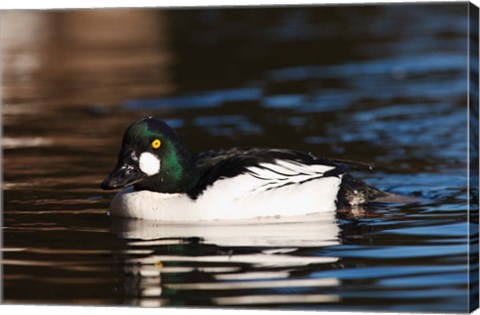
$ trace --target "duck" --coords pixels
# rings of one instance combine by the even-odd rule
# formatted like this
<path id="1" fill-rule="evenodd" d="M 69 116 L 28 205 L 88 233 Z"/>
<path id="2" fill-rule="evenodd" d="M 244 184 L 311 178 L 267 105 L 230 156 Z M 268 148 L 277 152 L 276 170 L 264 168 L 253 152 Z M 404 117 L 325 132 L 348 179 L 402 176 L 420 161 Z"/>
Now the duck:
<path id="1" fill-rule="evenodd" d="M 116 165 L 111 173 L 100 183 L 103 190 L 120 190 L 112 199 L 110 205 L 110 215 L 138 219 L 178 223 L 186 222 L 229 221 L 268 218 L 288 218 L 335 211 L 341 209 L 372 203 L 385 197 L 387 193 L 352 176 L 349 172 L 357 166 L 354 162 L 323 158 L 311 153 L 287 149 L 234 147 L 229 149 L 215 149 L 195 154 L 191 154 L 177 132 L 162 120 L 150 116 L 136 121 L 127 128 L 124 134 Z"/>

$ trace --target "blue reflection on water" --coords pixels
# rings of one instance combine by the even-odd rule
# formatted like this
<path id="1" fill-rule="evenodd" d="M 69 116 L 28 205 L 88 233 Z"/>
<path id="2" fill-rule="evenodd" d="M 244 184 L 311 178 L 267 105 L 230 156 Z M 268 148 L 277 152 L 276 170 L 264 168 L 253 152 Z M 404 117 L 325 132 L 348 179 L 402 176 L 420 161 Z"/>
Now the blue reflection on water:
<path id="1" fill-rule="evenodd" d="M 205 108 L 215 107 L 220 105 L 225 102 L 242 101 L 255 100 L 259 98 L 261 94 L 261 90 L 257 88 L 244 88 L 213 91 L 178 96 L 176 97 L 167 97 L 156 99 L 135 99 L 126 101 L 123 105 L 126 109 L 144 109 L 148 108 L 153 109 L 172 109 L 177 110 L 182 109 Z"/>
<path id="2" fill-rule="evenodd" d="M 455 71 L 467 65 L 467 60 L 466 56 L 454 54 L 438 54 L 425 54 L 414 56 L 399 56 L 387 59 L 328 66 L 321 66 L 295 67 L 271 71 L 268 78 L 275 81 L 285 81 L 315 79 L 338 78 L 352 78 L 360 76 L 363 77 L 379 75 L 388 75 L 393 74 L 394 70 L 398 71 L 400 69 L 407 74 L 413 76 L 421 74 L 429 73 Z M 362 80 L 355 82 L 361 84 Z"/>
<path id="3" fill-rule="evenodd" d="M 402 276 L 428 273 L 456 272 L 461 271 L 465 271 L 466 268 L 461 266 L 450 266 L 446 265 L 440 266 L 433 266 L 411 265 L 413 266 L 393 267 L 380 267 L 382 266 L 334 270 L 330 270 L 312 273 L 311 276 L 320 278 L 333 277 L 344 280 L 365 279 L 379 279 L 384 278 L 389 279 Z"/>
<path id="4" fill-rule="evenodd" d="M 387 247 L 375 246 L 358 246 L 349 250 L 348 252 L 344 251 L 344 248 L 339 248 L 342 253 L 338 253 L 334 248 L 330 248 L 335 256 L 340 254 L 343 257 L 363 257 L 368 258 L 375 257 L 379 259 L 406 258 L 414 258 L 456 255 L 462 255 L 466 253 L 467 249 L 466 243 L 461 244 L 453 245 L 429 246 L 391 246 Z"/>
<path id="5" fill-rule="evenodd" d="M 429 235 L 433 236 L 435 235 L 451 237 L 456 236 L 465 238 L 467 230 L 468 224 L 467 222 L 461 222 L 449 224 L 428 226 L 415 227 L 411 227 L 401 228 L 393 230 L 384 230 L 383 233 L 391 233 L 415 235 Z"/>

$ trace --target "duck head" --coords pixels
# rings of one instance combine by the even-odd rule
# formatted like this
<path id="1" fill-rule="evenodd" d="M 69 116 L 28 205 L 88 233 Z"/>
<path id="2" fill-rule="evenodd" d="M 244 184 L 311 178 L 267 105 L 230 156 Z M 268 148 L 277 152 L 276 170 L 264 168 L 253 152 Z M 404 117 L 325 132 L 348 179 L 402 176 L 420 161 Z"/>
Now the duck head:
<path id="1" fill-rule="evenodd" d="M 101 183 L 101 189 L 107 190 L 123 188 L 133 185 L 136 190 L 148 190 L 166 193 L 186 192 L 194 183 L 195 179 L 192 158 L 177 133 L 164 122 L 153 117 L 149 117 L 137 121 L 128 127 L 123 137 L 122 144 L 115 169 Z"/>

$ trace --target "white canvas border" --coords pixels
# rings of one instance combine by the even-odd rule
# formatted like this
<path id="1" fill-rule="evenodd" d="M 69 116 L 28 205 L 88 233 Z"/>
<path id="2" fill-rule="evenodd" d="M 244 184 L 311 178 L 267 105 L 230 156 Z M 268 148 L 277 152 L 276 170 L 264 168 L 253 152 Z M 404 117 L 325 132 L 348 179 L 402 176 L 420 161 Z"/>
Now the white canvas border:
<path id="1" fill-rule="evenodd" d="M 17 0 L 13 1 L 4 1 L 0 2 L 0 9 L 54 9 L 89 8 L 149 7 L 192 7 L 215 6 L 262 6 L 285 5 L 300 5 L 323 4 L 350 4 L 354 5 L 363 4 L 386 3 L 413 3 L 466 2 L 466 0 L 393 0 L 388 1 L 384 0 L 319 0 L 239 0 L 199 0 L 195 1 L 189 0 L 179 0 L 175 1 L 169 0 L 140 0 L 136 1 L 132 0 L 85 0 L 81 1 L 77 0 L 64 1 L 52 0 L 43 0 L 39 1 L 29 0 Z M 479 6 L 480 0 L 471 0 L 471 2 Z"/>

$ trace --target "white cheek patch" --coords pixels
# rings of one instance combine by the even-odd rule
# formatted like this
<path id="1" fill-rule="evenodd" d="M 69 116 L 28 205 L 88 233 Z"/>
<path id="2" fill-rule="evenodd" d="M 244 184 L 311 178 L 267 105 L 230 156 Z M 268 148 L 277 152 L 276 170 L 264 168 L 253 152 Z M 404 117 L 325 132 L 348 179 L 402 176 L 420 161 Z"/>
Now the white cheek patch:
<path id="1" fill-rule="evenodd" d="M 160 170 L 160 160 L 154 155 L 148 152 L 145 152 L 140 155 L 139 162 L 139 164 L 140 170 L 149 176 L 150 176 L 157 174 Z"/>

